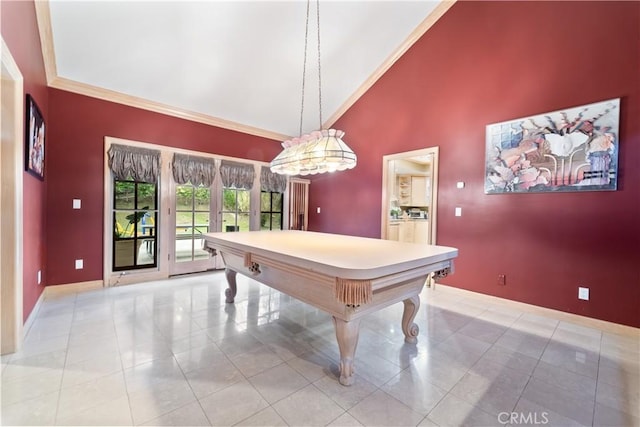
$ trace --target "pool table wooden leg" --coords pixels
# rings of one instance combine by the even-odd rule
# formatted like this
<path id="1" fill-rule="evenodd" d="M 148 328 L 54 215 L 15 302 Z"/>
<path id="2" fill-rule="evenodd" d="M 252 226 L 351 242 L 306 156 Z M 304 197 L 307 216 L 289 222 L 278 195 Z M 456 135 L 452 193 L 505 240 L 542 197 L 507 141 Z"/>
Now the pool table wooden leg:
<path id="1" fill-rule="evenodd" d="M 237 287 L 236 278 L 237 272 L 226 267 L 225 271 L 225 275 L 228 283 L 228 287 L 225 291 L 226 303 L 233 303 L 237 292 Z"/>
<path id="2" fill-rule="evenodd" d="M 405 336 L 405 342 L 413 344 L 417 342 L 417 337 L 419 332 L 419 328 L 417 324 L 413 323 L 413 319 L 414 320 L 420 305 L 420 299 L 417 295 L 403 301 L 404 305 L 404 310 L 402 320 L 402 329 Z"/>
<path id="3" fill-rule="evenodd" d="M 353 384 L 354 380 L 354 358 L 359 336 L 359 330 L 360 318 L 349 321 L 345 321 L 339 318 L 333 317 L 334 324 L 340 353 L 340 378 L 339 380 L 342 385 L 349 386 Z"/>

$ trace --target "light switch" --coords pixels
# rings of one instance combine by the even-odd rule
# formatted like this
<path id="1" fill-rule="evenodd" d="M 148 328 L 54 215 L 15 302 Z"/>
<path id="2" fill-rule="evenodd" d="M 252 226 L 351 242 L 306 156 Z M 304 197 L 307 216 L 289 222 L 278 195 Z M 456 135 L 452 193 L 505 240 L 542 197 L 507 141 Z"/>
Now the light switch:
<path id="1" fill-rule="evenodd" d="M 319 207 L 317 207 L 317 213 L 320 214 L 321 212 L 321 208 Z"/>
<path id="2" fill-rule="evenodd" d="M 83 259 L 78 259 L 76 260 L 75 261 L 75 269 L 83 269 Z"/>
<path id="3" fill-rule="evenodd" d="M 465 184 L 464 182 L 460 181 L 461 182 L 457 182 L 456 186 L 459 190 L 460 189 L 464 188 Z"/>
<path id="4" fill-rule="evenodd" d="M 578 298 L 581 300 L 589 300 L 589 288 L 581 287 L 579 287 L 578 290 Z"/>
<path id="5" fill-rule="evenodd" d="M 73 209 L 81 209 L 81 199 L 73 199 Z"/>
<path id="6" fill-rule="evenodd" d="M 456 207 L 455 210 L 455 215 L 456 217 L 460 217 L 462 214 L 462 208 L 460 207 Z"/>

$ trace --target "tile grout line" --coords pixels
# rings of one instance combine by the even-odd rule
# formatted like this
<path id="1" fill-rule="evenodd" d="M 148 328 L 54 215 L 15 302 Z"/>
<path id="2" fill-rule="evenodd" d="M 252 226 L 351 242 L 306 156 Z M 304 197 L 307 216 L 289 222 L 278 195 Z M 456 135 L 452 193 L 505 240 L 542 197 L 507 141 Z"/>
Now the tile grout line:
<path id="1" fill-rule="evenodd" d="M 520 319 L 521 319 L 524 314 L 525 313 L 520 313 L 520 315 L 515 319 L 511 323 L 502 333 L 491 346 L 487 351 L 487 352 L 492 348 L 497 345 L 497 341 L 509 331 L 516 322 Z M 531 375 L 528 375 L 527 383 L 524 386 L 512 408 L 510 412 L 513 412 L 517 406 L 531 377 Z M 498 347 L 500 347 L 499 344 Z"/>
<path id="2" fill-rule="evenodd" d="M 593 400 L 592 421 L 591 425 L 594 426 L 595 424 L 595 417 L 597 401 L 598 390 L 599 384 L 600 364 L 602 357 L 602 343 L 604 335 L 601 331 L 600 338 L 600 346 L 598 354 L 598 367 L 596 373 L 596 380 Z"/>
<path id="3" fill-rule="evenodd" d="M 515 405 L 512 410 L 515 410 L 523 396 L 526 389 L 534 375 L 535 372 L 538 367 L 545 352 L 551 342 L 552 337 L 558 329 L 559 324 L 560 326 L 560 321 L 558 321 L 545 346 L 537 360 L 536 364 L 532 370 L 530 375 L 529 375 L 526 383 Z"/>
<path id="4" fill-rule="evenodd" d="M 469 404 L 473 407 L 479 410 L 488 414 L 484 409 L 474 404 L 469 402 L 462 398 L 460 398 L 454 394 L 451 393 L 451 391 L 467 374 L 474 375 L 470 371 L 482 358 L 485 354 L 489 352 L 489 350 L 496 346 L 496 342 L 512 327 L 508 326 L 496 340 L 494 343 L 486 343 L 491 345 L 483 352 L 475 363 L 466 370 L 464 375 L 451 387 L 451 389 L 446 391 L 446 392 L 438 401 L 428 413 L 422 420 L 421 422 L 428 418 L 429 416 L 438 405 L 441 402 L 448 396 L 450 395 L 456 398 L 460 399 Z M 479 319 L 479 316 L 489 311 L 489 309 L 485 309 L 485 310 L 474 317 L 474 319 L 466 323 L 468 324 L 476 320 L 480 320 L 484 322 L 492 323 L 494 322 L 486 321 L 483 319 Z M 520 315 L 510 324 L 512 325 L 524 314 L 520 312 Z M 451 335 L 458 333 L 464 326 L 453 332 Z M 441 343 L 445 341 L 443 341 L 438 344 L 438 347 Z"/>
<path id="5" fill-rule="evenodd" d="M 131 422 L 131 425 L 135 425 L 132 408 L 131 401 L 131 397 L 129 392 L 129 388 L 126 380 L 124 363 L 123 360 L 120 345 L 120 341 L 118 338 L 118 330 L 115 325 L 115 319 L 113 315 L 113 311 L 111 312 L 111 318 L 113 325 L 116 338 L 116 343 L 118 350 L 118 354 L 120 361 L 122 375 L 125 388 L 125 392 L 127 397 L 127 401 L 129 409 L 129 414 Z"/>
<path id="6" fill-rule="evenodd" d="M 172 349 L 172 357 L 175 361 L 178 368 L 182 374 L 184 379 L 189 387 L 197 403 L 208 422 L 211 427 L 213 425 L 202 405 L 191 384 L 186 376 L 186 374 L 182 368 L 176 357 L 175 352 L 174 354 Z M 191 402 L 174 409 L 151 420 L 147 421 L 147 423 L 168 414 L 183 408 L 189 405 L 194 402 Z"/>
<path id="7" fill-rule="evenodd" d="M 58 416 L 60 404 L 62 396 L 62 392 L 65 375 L 66 371 L 71 335 L 76 314 L 77 295 L 74 295 L 73 304 L 73 314 L 71 319 L 71 323 L 69 329 L 69 333 L 65 350 L 65 358 L 63 366 L 63 370 L 61 378 L 58 392 L 58 396 L 54 418 L 54 424 L 58 426 Z M 36 320 L 38 320 L 34 318 L 34 325 Z M 37 317 L 39 317 L 40 312 L 39 312 Z"/>

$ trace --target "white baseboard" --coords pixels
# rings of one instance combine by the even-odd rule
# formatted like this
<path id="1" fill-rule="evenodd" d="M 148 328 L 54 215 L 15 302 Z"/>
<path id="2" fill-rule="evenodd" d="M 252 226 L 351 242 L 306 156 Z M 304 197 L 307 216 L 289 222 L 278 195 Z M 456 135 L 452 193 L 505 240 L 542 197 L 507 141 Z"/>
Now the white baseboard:
<path id="1" fill-rule="evenodd" d="M 552 318 L 561 321 L 565 321 L 587 327 L 597 329 L 614 334 L 623 335 L 640 338 L 640 328 L 620 324 L 575 314 L 515 301 L 503 298 L 479 293 L 442 284 L 436 284 L 434 292 L 443 291 L 463 297 L 468 297 L 506 306 L 529 313 L 536 314 Z"/>
<path id="2" fill-rule="evenodd" d="M 160 271 L 125 271 L 117 273 L 112 273 L 108 279 L 107 287 L 112 287 L 116 286 L 127 285 L 159 280 L 165 280 L 169 278 L 167 273 Z"/>
<path id="3" fill-rule="evenodd" d="M 57 285 L 51 285 L 46 287 L 43 293 L 46 299 L 50 299 L 86 291 L 91 290 L 99 289 L 103 288 L 103 280 L 96 280 L 94 281 L 80 282 L 67 284 Z"/>
<path id="4" fill-rule="evenodd" d="M 41 307 L 42 301 L 44 301 L 47 288 L 46 287 L 40 295 L 33 308 L 27 318 L 25 322 L 23 327 L 23 331 L 22 340 L 27 336 L 30 329 Z"/>

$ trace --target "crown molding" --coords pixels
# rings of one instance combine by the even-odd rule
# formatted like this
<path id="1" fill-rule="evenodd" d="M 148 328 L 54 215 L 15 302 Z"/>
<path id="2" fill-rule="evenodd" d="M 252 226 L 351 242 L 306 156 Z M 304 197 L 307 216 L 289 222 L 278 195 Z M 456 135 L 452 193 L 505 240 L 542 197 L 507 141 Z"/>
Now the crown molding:
<path id="1" fill-rule="evenodd" d="M 266 130 L 215 117 L 209 115 L 175 107 L 138 97 L 133 96 L 68 79 L 58 76 L 55 55 L 52 30 L 49 0 L 39 0 L 34 2 L 41 43 L 42 52 L 48 86 L 59 89 L 107 101 L 121 104 L 183 119 L 278 141 L 289 140 L 291 136 Z M 455 4 L 457 0 L 442 0 L 430 14 L 384 62 L 342 105 L 323 125 L 324 128 L 330 128 L 400 57 Z"/>
<path id="2" fill-rule="evenodd" d="M 342 105 L 338 110 L 335 111 L 323 125 L 323 128 L 329 128 L 362 96 L 376 83 L 378 79 L 383 76 L 399 58 L 437 22 L 458 0 L 442 0 L 438 5 L 405 40 L 396 51 L 391 54 L 382 64 Z"/>
<path id="3" fill-rule="evenodd" d="M 249 126 L 211 116 L 205 114 L 174 107 L 169 105 L 133 96 L 60 77 L 56 77 L 49 84 L 50 87 L 67 91 L 111 102 L 146 110 L 178 118 L 205 124 L 230 130 L 274 140 L 279 141 L 290 139 L 290 136 L 285 135 L 254 127 Z"/>
<path id="4" fill-rule="evenodd" d="M 47 83 L 49 85 L 57 76 L 57 72 L 54 47 L 49 4 L 49 0 L 34 1 L 36 14 L 37 23 L 40 37 L 42 53 Z"/>

